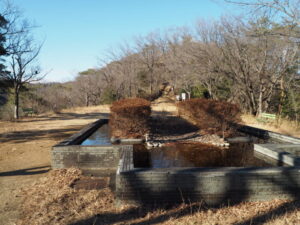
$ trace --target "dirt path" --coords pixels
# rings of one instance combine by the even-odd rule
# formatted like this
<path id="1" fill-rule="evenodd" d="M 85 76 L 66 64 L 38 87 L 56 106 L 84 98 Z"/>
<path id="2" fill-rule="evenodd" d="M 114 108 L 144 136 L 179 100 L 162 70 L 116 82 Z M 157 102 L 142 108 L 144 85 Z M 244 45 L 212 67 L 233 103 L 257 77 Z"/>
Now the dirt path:
<path id="1" fill-rule="evenodd" d="M 23 119 L 18 122 L 0 122 L 0 225 L 7 225 L 14 224 L 18 217 L 21 199 L 20 192 L 22 188 L 38 181 L 39 178 L 45 177 L 50 169 L 50 150 L 53 145 L 81 129 L 85 125 L 102 117 L 107 117 L 109 112 L 109 106 L 81 108 L 64 111 L 60 114 L 50 115 L 45 115 L 37 117 Z M 218 220 L 218 213 L 206 214 L 205 211 L 197 213 L 193 216 L 181 217 L 182 225 L 189 221 L 199 221 L 199 218 L 211 218 L 208 216 L 215 216 L 210 220 L 209 225 L 213 221 L 222 222 L 225 214 L 231 220 L 235 218 L 231 216 L 232 212 L 243 213 L 238 207 L 230 209 L 224 208 L 225 212 L 220 214 L 222 219 Z M 177 111 L 174 102 L 169 99 L 163 98 L 158 98 L 152 105 L 153 115 L 176 115 Z M 162 211 L 156 214 L 140 218 L 141 220 L 152 221 L 156 221 L 156 218 L 164 218 Z M 289 218 L 295 219 L 299 218 L 299 210 L 295 210 Z M 169 216 L 166 216 L 166 224 L 181 222 L 176 219 L 171 221 Z M 245 212 L 248 213 L 251 205 L 245 203 Z M 245 217 L 255 218 L 252 214 Z M 112 222 L 115 218 L 108 216 Z M 253 205 L 256 211 L 258 205 Z M 272 210 L 267 207 L 265 211 Z M 271 204 L 267 203 L 263 207 Z M 258 214 L 253 211 L 254 215 Z M 230 224 L 229 222 L 224 224 Z M 261 205 L 261 203 L 256 204 Z"/>
<path id="2" fill-rule="evenodd" d="M 21 198 L 19 193 L 22 188 L 31 184 L 47 174 L 50 169 L 50 151 L 52 146 L 67 137 L 81 129 L 85 125 L 102 117 L 108 117 L 109 110 L 109 106 L 102 106 L 98 107 L 91 107 L 77 108 L 64 111 L 59 114 L 47 115 L 43 115 L 36 117 L 22 119 L 17 122 L 6 122 L 0 121 L 0 225 L 5 225 L 14 224 L 19 215 L 19 210 Z M 152 104 L 154 113 L 161 114 L 176 114 L 176 107 L 170 99 L 166 98 L 161 98 Z"/>
<path id="3" fill-rule="evenodd" d="M 69 136 L 82 128 L 82 126 L 102 117 L 107 117 L 109 110 L 108 106 L 92 107 L 69 110 L 60 114 L 39 116 L 37 117 L 23 119 L 18 122 L 0 122 L 0 224 L 6 225 L 13 224 L 18 216 L 20 199 L 19 190 L 23 187 L 34 182 L 39 178 L 44 176 L 50 170 L 50 154 L 51 146 Z"/>
<path id="4" fill-rule="evenodd" d="M 177 115 L 177 108 L 175 104 L 175 101 L 167 97 L 161 97 L 157 99 L 151 104 L 152 111 L 152 115 L 164 116 L 171 115 Z"/>
<path id="5" fill-rule="evenodd" d="M 47 174 L 50 169 L 50 151 L 52 146 L 67 137 L 81 129 L 85 125 L 102 117 L 107 117 L 109 112 L 109 106 L 102 106 L 98 107 L 91 107 L 77 108 L 64 111 L 59 114 L 47 115 L 43 115 L 36 117 L 22 119 L 17 122 L 6 122 L 0 121 L 0 225 L 5 225 L 14 224 L 19 215 L 19 209 L 21 198 L 19 193 L 22 188 L 31 184 Z M 165 98 L 160 98 L 151 105 L 155 114 L 176 114 L 176 108 L 172 100 Z"/>

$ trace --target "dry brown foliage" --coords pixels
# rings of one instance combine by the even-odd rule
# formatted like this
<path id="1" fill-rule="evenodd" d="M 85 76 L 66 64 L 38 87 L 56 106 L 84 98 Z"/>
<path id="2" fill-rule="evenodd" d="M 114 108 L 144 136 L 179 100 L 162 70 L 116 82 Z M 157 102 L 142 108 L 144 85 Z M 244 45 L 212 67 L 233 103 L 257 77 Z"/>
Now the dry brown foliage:
<path id="1" fill-rule="evenodd" d="M 145 99 L 137 98 L 132 98 L 130 99 L 125 99 L 118 101 L 114 102 L 111 107 L 110 122 L 109 122 L 111 129 L 111 135 L 116 137 L 129 138 L 137 138 L 142 136 L 149 131 L 149 120 L 151 113 L 151 103 Z"/>
<path id="2" fill-rule="evenodd" d="M 178 111 L 179 115 L 184 118 L 188 120 L 198 126 L 203 134 L 210 133 L 216 133 L 221 135 L 230 136 L 235 131 L 231 125 L 234 123 L 240 123 L 240 115 L 241 115 L 239 107 L 237 105 L 222 101 L 207 99 L 197 98 L 199 99 L 192 99 L 184 101 L 177 103 Z"/>
<path id="3" fill-rule="evenodd" d="M 202 202 L 178 205 L 171 208 L 147 207 L 142 207 L 138 208 L 133 206 L 125 205 L 121 208 L 117 208 L 114 202 L 114 197 L 112 193 L 109 189 L 97 190 L 77 190 L 72 188 L 73 184 L 82 176 L 80 170 L 72 168 L 51 171 L 46 178 L 37 182 L 23 191 L 23 210 L 21 218 L 18 222 L 19 225 L 73 225 L 93 224 L 97 225 L 112 224 L 164 224 L 168 225 L 173 224 L 256 224 L 299 224 L 300 219 L 299 202 L 292 202 L 284 200 L 277 200 L 262 202 L 255 202 L 241 203 L 231 206 L 225 206 L 218 208 L 207 208 Z"/>
<path id="4" fill-rule="evenodd" d="M 21 218 L 18 222 L 19 225 L 48 225 L 52 224 L 59 225 L 66 224 L 95 215 L 99 211 L 104 212 L 111 209 L 113 206 L 113 195 L 109 189 L 97 190 L 75 190 L 72 186 L 82 175 L 79 169 L 72 168 L 70 169 L 52 170 L 47 177 L 27 188 L 21 191 L 24 198 Z"/>
<path id="5" fill-rule="evenodd" d="M 68 225 L 93 224 L 97 225 L 112 224 L 164 224 L 168 225 L 173 224 L 248 224 L 299 224 L 300 218 L 299 202 L 293 202 L 285 200 L 277 200 L 261 202 L 247 202 L 241 203 L 231 206 L 225 206 L 218 208 L 207 208 L 202 202 L 178 205 L 171 208 L 143 207 L 136 207 L 127 205 L 117 208 L 114 202 L 114 195 L 109 189 L 95 190 L 77 190 L 72 188 L 73 184 L 82 177 L 80 170 L 72 168 L 68 169 L 53 170 L 46 177 L 27 188 L 22 191 L 23 201 L 21 218 L 18 222 L 19 225 Z"/>
<path id="6" fill-rule="evenodd" d="M 151 112 L 151 108 L 150 107 L 151 103 L 148 101 L 144 99 L 140 98 L 131 98 L 127 99 L 124 99 L 117 101 L 114 102 L 111 107 L 111 112 L 123 114 L 121 115 L 130 114 L 132 114 L 133 113 L 137 115 L 147 115 L 149 116 Z"/>
<path id="7" fill-rule="evenodd" d="M 249 114 L 243 114 L 242 116 L 242 120 L 244 124 L 255 127 L 275 132 L 283 134 L 300 138 L 300 124 L 298 124 L 294 121 L 287 119 L 281 118 L 278 120 L 271 122 L 273 121 L 262 122 L 257 120 L 257 117 L 254 116 Z"/>
<path id="8" fill-rule="evenodd" d="M 84 190 L 76 190 L 71 187 L 74 181 L 81 177 L 80 172 L 74 169 L 64 170 L 52 171 L 48 174 L 30 175 L 29 173 L 25 175 L 1 176 L 0 184 L 2 196 L 8 196 L 0 201 L 3 206 L 0 210 L 0 224 L 8 225 L 11 219 L 15 219 L 19 215 L 19 203 L 16 199 L 24 198 L 19 224 L 33 225 L 37 224 L 62 225 L 69 225 L 75 222 L 91 218 L 87 224 L 107 224 L 220 224 L 268 224 L 272 225 L 287 224 L 300 224 L 300 203 L 296 204 L 280 200 L 276 200 L 264 202 L 242 203 L 217 209 L 208 209 L 200 203 L 189 205 L 183 205 L 170 209 L 157 209 L 151 210 L 143 208 L 129 208 L 125 206 L 120 209 L 115 207 L 113 193 L 108 189 L 88 191 Z M 2 171 L 12 171 L 24 168 L 30 168 L 40 165 L 48 165 L 50 160 L 48 153 L 51 147 L 62 138 L 71 134 L 67 128 L 78 130 L 84 125 L 95 120 L 100 116 L 95 112 L 107 112 L 97 106 L 80 108 L 57 115 L 27 118 L 16 123 L 0 121 L 0 132 L 5 141 L 1 143 L 0 147 L 2 159 L 0 165 Z M 33 134 L 34 140 L 25 132 L 29 130 L 42 132 L 42 136 L 37 137 Z M 20 188 L 34 181 L 36 183 L 22 191 L 22 195 L 18 194 Z M 5 214 L 11 209 L 16 210 L 18 213 Z M 14 135 L 12 140 L 7 139 L 9 134 Z M 292 127 L 292 123 L 286 125 L 287 130 Z M 39 181 L 35 181 L 42 176 L 47 176 Z M 8 200 L 10 204 L 8 208 L 5 204 Z M 257 123 L 254 117 L 253 122 Z"/>

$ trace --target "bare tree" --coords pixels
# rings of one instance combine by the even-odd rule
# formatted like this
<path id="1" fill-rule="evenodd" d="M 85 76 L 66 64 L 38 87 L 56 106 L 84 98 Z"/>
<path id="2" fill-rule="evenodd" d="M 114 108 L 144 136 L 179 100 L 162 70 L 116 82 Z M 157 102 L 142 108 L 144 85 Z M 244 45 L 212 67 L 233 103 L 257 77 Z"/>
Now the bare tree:
<path id="1" fill-rule="evenodd" d="M 154 86 L 159 83 L 157 77 L 159 74 L 156 70 L 163 66 L 161 59 L 162 59 L 162 52 L 158 45 L 157 40 L 159 38 L 157 33 L 152 33 L 145 37 L 136 38 L 136 42 L 137 50 L 139 53 L 139 59 L 140 63 L 144 66 L 149 82 L 150 94 L 153 94 L 154 90 Z"/>
<path id="2" fill-rule="evenodd" d="M 199 21 L 196 26 L 196 31 L 195 40 L 189 49 L 189 53 L 194 59 L 194 66 L 197 73 L 197 77 L 199 81 L 207 90 L 211 98 L 217 99 L 224 96 L 219 96 L 218 91 L 219 87 L 225 85 L 224 78 L 225 78 L 224 74 L 219 73 L 218 67 L 222 65 L 223 60 L 218 47 L 217 43 L 219 43 L 221 37 L 219 33 L 220 28 L 218 22 L 213 22 Z"/>
<path id="3" fill-rule="evenodd" d="M 103 83 L 101 80 L 101 74 L 99 70 L 95 69 L 90 69 L 86 71 L 84 71 L 79 73 L 79 75 L 76 79 L 75 83 L 74 84 L 76 92 L 77 98 L 81 99 L 81 102 L 83 102 L 85 106 L 96 105 L 100 103 L 101 93 L 102 95 L 103 89 Z"/>
<path id="4" fill-rule="evenodd" d="M 254 38 L 247 35 L 248 31 L 243 24 L 232 25 L 235 24 L 231 21 L 222 20 L 222 25 L 221 34 L 223 37 L 222 42 L 217 43 L 221 51 L 224 64 L 219 69 L 232 79 L 236 85 L 238 85 L 243 98 L 247 103 L 249 109 L 252 114 L 256 115 L 268 109 L 271 98 L 274 93 L 275 89 L 288 74 L 287 72 L 289 67 L 295 63 L 297 52 L 298 50 L 296 45 L 292 46 L 287 38 L 285 39 L 278 39 L 271 36 L 267 33 Z M 255 27 L 250 27 L 249 30 L 258 29 Z"/>
<path id="5" fill-rule="evenodd" d="M 281 21 L 281 23 L 287 25 L 289 30 L 294 31 L 288 35 L 299 37 L 300 33 L 299 27 L 300 25 L 300 0 L 225 0 L 225 2 L 238 5 L 244 7 L 245 7 L 249 10 L 250 9 L 251 14 L 260 15 L 269 18 L 277 18 L 273 21 Z M 283 35 L 287 35 L 287 33 L 280 31 L 276 33 Z"/>
<path id="6" fill-rule="evenodd" d="M 108 71 L 110 77 L 114 77 L 113 82 L 109 82 L 116 86 L 117 94 L 126 97 L 131 97 L 137 95 L 137 81 L 136 77 L 138 73 L 139 69 L 139 56 L 135 53 L 133 48 L 126 43 L 119 46 L 119 51 L 113 51 L 111 48 L 107 53 L 109 59 L 115 63 L 108 63 L 109 70 L 104 74 L 108 79 Z"/>
<path id="7" fill-rule="evenodd" d="M 5 77 L 5 79 L 9 80 L 13 83 L 14 91 L 14 95 L 15 113 L 14 115 L 15 119 L 19 119 L 19 97 L 20 89 L 24 84 L 39 81 L 46 75 L 41 75 L 41 71 L 39 67 L 34 64 L 37 57 L 40 52 L 42 45 L 36 46 L 33 44 L 34 40 L 29 37 L 24 36 L 24 33 L 13 38 L 12 42 L 12 51 L 9 62 L 9 67 L 10 71 Z"/>
<path id="8" fill-rule="evenodd" d="M 39 67 L 36 63 L 37 56 L 39 55 L 42 45 L 43 44 L 36 44 L 31 34 L 31 31 L 33 27 L 28 21 L 22 18 L 18 13 L 18 11 L 10 10 L 11 13 L 17 13 L 11 15 L 8 17 L 10 20 L 8 29 L 7 42 L 9 53 L 9 58 L 7 59 L 9 72 L 1 74 L 1 78 L 8 81 L 13 84 L 14 94 L 14 103 L 15 107 L 14 114 L 14 118 L 17 119 L 19 118 L 19 98 L 20 90 L 24 84 L 41 80 L 45 75 L 41 75 L 41 72 Z"/>

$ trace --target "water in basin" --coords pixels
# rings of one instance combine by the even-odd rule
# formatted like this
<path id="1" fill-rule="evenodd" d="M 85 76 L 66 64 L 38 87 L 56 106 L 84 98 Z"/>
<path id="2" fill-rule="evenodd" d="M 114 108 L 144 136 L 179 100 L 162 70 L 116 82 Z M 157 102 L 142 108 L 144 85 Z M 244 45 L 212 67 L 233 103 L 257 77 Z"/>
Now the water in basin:
<path id="1" fill-rule="evenodd" d="M 86 139 L 80 144 L 82 145 L 112 145 L 110 141 L 110 135 L 109 128 L 108 124 L 105 124 L 103 125 L 93 133 Z"/>
<path id="2" fill-rule="evenodd" d="M 252 167 L 263 167 L 276 166 L 271 164 L 271 161 L 267 161 L 264 159 L 259 158 L 254 154 L 253 143 L 232 143 L 229 148 L 222 148 L 204 144 L 194 143 L 186 144 L 188 143 L 175 143 L 171 145 L 159 148 L 147 149 L 142 145 L 134 145 L 134 163 L 135 167 L 167 168 L 174 167 Z"/>

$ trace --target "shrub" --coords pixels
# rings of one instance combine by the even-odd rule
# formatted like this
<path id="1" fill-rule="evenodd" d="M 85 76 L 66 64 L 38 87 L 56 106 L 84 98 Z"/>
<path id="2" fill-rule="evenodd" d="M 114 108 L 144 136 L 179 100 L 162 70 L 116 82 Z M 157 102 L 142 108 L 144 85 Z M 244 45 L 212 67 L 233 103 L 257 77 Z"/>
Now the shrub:
<path id="1" fill-rule="evenodd" d="M 14 120 L 14 105 L 9 103 L 4 104 L 6 105 L 0 106 L 0 120 L 3 120 L 10 121 Z"/>
<path id="2" fill-rule="evenodd" d="M 233 124 L 240 122 L 240 110 L 238 106 L 224 101 L 220 101 L 209 99 L 197 98 L 199 99 L 192 99 L 185 101 L 177 103 L 178 111 L 179 115 L 184 118 L 188 120 L 200 128 L 202 133 L 215 133 L 220 134 L 224 136 L 230 136 L 234 131 Z"/>
<path id="3" fill-rule="evenodd" d="M 197 85 L 193 87 L 191 91 L 191 97 L 194 98 L 207 98 L 209 97 L 209 93 L 207 89 L 204 87 L 200 85 Z"/>
<path id="4" fill-rule="evenodd" d="M 110 122 L 111 131 L 111 135 L 115 137 L 128 138 L 137 138 L 142 137 L 145 133 L 149 132 L 149 122 L 151 111 L 151 103 L 145 99 L 137 98 L 132 98 L 130 99 L 125 99 L 118 101 L 114 102 L 111 107 Z"/>
<path id="5" fill-rule="evenodd" d="M 110 104 L 116 100 L 117 99 L 117 95 L 115 91 L 113 89 L 107 88 L 106 88 L 103 93 L 101 97 L 101 104 Z"/>

